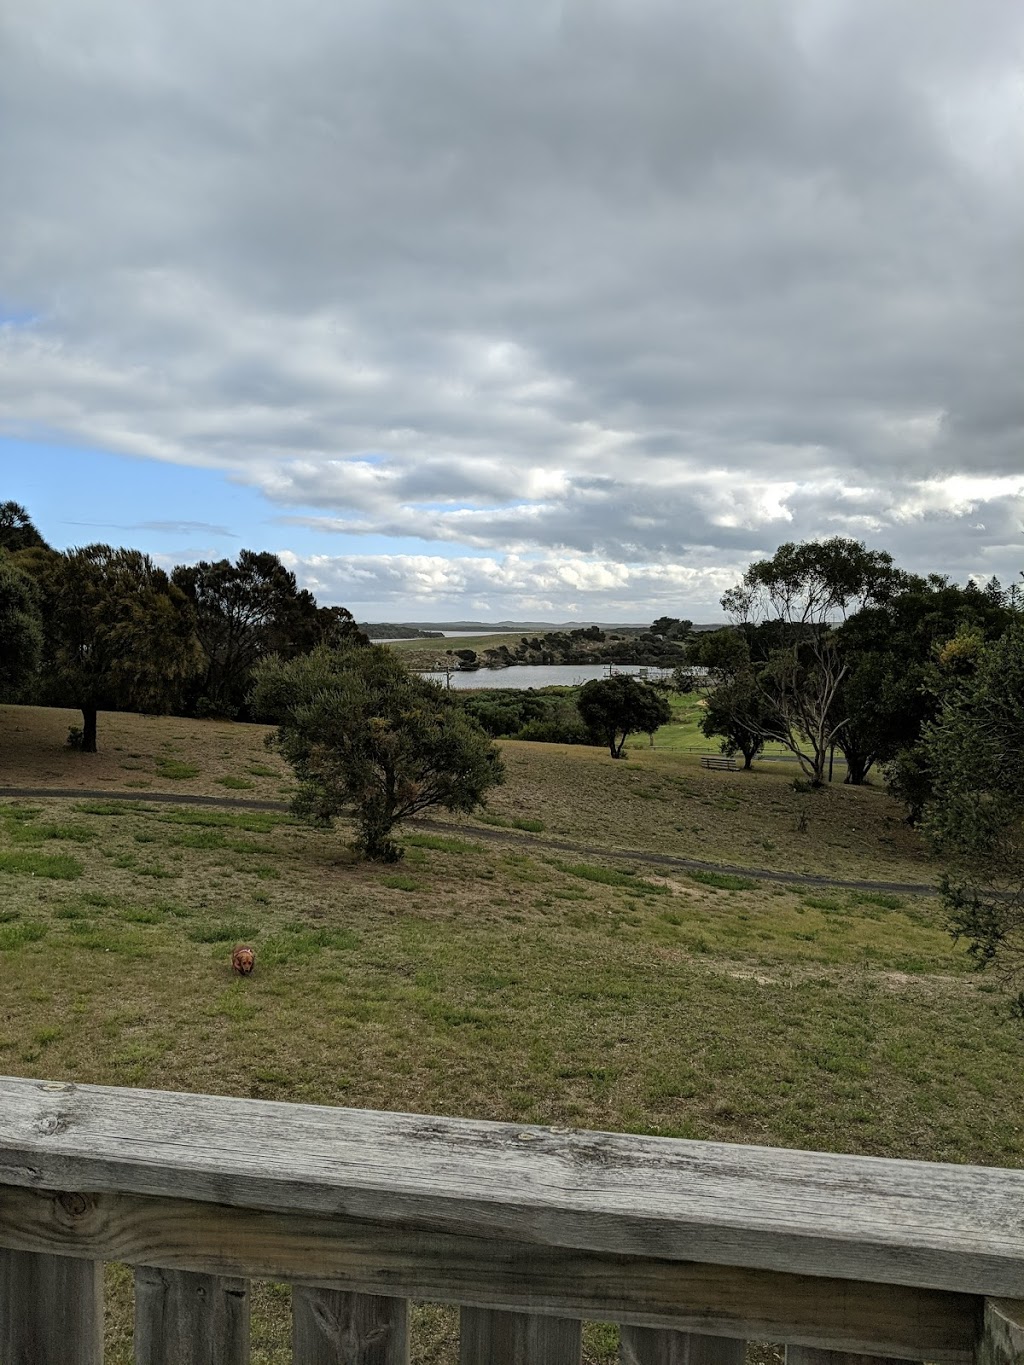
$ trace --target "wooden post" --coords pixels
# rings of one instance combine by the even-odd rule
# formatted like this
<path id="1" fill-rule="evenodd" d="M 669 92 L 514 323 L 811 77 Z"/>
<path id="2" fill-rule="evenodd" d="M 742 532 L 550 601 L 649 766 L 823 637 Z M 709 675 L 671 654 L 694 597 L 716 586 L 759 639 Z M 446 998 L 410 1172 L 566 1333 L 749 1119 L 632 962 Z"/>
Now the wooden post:
<path id="1" fill-rule="evenodd" d="M 620 1341 L 620 1365 L 743 1365 L 746 1351 L 746 1343 L 735 1339 L 701 1334 L 635 1326 L 622 1326 Z"/>
<path id="2" fill-rule="evenodd" d="M 139 1267 L 135 1273 L 135 1365 L 248 1365 L 250 1305 L 247 1282 L 191 1272 Z"/>
<path id="3" fill-rule="evenodd" d="M 581 1324 L 579 1320 L 486 1309 L 462 1308 L 461 1316 L 460 1365 L 580 1365 L 582 1346 Z"/>
<path id="4" fill-rule="evenodd" d="M 982 1333 L 977 1352 L 977 1365 L 1024 1365 L 1024 1300 L 1013 1300 L 987 1299 L 985 1303 Z"/>
<path id="5" fill-rule="evenodd" d="M 886 1357 L 872 1356 L 807 1347 L 787 1346 L 785 1352 L 785 1365 L 907 1365 L 907 1361 Z"/>
<path id="6" fill-rule="evenodd" d="M 5 1365 L 101 1365 L 103 1352 L 103 1308 L 102 1265 L 98 1262 L 39 1253 L 13 1251 L 0 1248 L 0 1361 Z"/>
<path id="7" fill-rule="evenodd" d="M 293 1286 L 293 1365 L 409 1365 L 408 1301 L 404 1299 Z"/>

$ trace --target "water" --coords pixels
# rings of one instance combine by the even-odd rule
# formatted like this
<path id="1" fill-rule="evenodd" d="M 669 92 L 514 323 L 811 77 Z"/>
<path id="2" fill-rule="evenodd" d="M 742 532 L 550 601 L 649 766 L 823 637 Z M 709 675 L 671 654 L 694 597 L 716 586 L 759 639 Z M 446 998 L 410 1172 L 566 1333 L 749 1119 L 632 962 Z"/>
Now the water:
<path id="1" fill-rule="evenodd" d="M 498 630 L 447 630 L 435 633 L 430 638 L 420 638 L 418 643 L 427 646 L 436 641 L 438 634 L 444 639 L 467 638 L 478 638 L 502 635 L 508 635 L 520 637 L 524 635 L 528 636 L 537 632 L 514 630 L 500 629 Z M 394 643 L 403 640 L 417 637 L 371 637 L 371 643 L 378 644 Z"/>
<path id="2" fill-rule="evenodd" d="M 567 665 L 521 665 L 500 669 L 481 669 L 473 671 L 454 672 L 450 675 L 452 689 L 510 688 L 521 690 L 557 685 L 564 686 L 579 685 L 589 680 L 608 676 L 607 664 L 571 664 Z M 615 672 L 624 674 L 645 675 L 650 678 L 668 676 L 672 671 L 634 665 L 616 665 Z M 434 680 L 445 686 L 447 677 L 442 671 L 420 674 L 426 678 Z"/>

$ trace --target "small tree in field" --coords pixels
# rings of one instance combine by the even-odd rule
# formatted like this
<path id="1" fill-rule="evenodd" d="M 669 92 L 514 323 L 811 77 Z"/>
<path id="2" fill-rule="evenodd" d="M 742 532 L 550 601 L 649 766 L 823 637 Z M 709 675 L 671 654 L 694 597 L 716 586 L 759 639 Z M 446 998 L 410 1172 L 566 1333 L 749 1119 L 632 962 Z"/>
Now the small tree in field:
<path id="1" fill-rule="evenodd" d="M 671 709 L 667 700 L 648 684 L 630 675 L 619 674 L 608 678 L 591 680 L 581 688 L 577 702 L 580 714 L 588 728 L 608 746 L 612 758 L 620 759 L 627 737 L 633 733 L 651 733 L 671 719 Z"/>
<path id="2" fill-rule="evenodd" d="M 353 807 L 358 828 L 357 848 L 369 859 L 392 862 L 402 857 L 391 831 L 405 818 L 433 806 L 466 813 L 474 809 L 488 789 L 504 779 L 500 754 L 479 725 L 445 691 L 408 672 L 397 656 L 383 646 L 337 649 L 322 647 L 288 662 L 275 657 L 257 664 L 250 701 L 255 713 L 278 722 L 276 743 L 300 779 L 301 787 L 293 808 L 303 817 L 327 822 Z"/>

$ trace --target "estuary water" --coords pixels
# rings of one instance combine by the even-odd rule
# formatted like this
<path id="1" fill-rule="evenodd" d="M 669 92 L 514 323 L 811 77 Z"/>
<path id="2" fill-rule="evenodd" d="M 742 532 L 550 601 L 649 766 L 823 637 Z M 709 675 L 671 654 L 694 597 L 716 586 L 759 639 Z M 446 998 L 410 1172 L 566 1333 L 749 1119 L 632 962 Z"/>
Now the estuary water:
<path id="1" fill-rule="evenodd" d="M 454 672 L 450 675 L 452 689 L 468 690 L 487 688 L 510 688 L 520 690 L 557 685 L 564 686 L 579 685 L 589 680 L 608 676 L 608 666 L 600 664 L 572 664 L 568 665 L 517 665 L 502 669 L 480 669 L 472 671 Z M 615 673 L 632 674 L 654 678 L 668 675 L 670 670 L 632 665 L 615 665 Z M 446 675 L 442 672 L 427 672 L 420 675 L 439 682 L 442 686 L 446 685 Z"/>

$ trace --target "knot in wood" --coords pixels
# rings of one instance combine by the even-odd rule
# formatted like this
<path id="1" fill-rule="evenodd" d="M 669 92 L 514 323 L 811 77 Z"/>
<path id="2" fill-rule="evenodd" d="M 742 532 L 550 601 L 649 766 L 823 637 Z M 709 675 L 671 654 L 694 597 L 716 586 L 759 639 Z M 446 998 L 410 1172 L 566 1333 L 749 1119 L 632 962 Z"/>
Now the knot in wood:
<path id="1" fill-rule="evenodd" d="M 70 1218 L 75 1219 L 82 1217 L 88 1212 L 91 1206 L 89 1199 L 83 1194 L 76 1192 L 62 1192 L 57 1197 L 57 1201 L 61 1208 Z"/>
<path id="2" fill-rule="evenodd" d="M 59 1114 L 43 1115 L 35 1121 L 33 1126 L 36 1132 L 45 1136 L 58 1134 L 66 1130 L 68 1126 L 68 1122 L 65 1116 Z"/>

